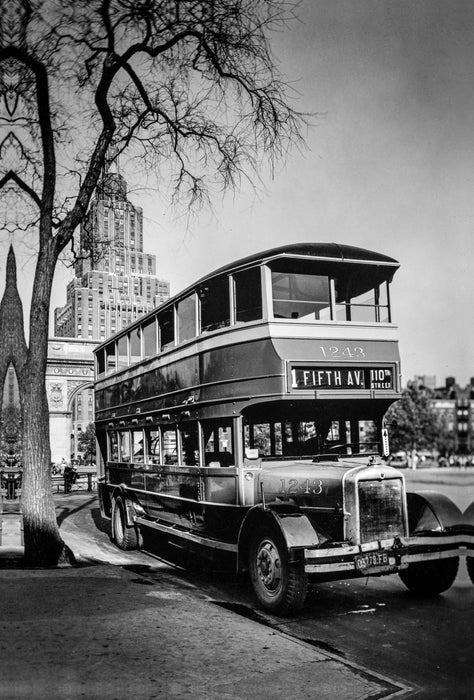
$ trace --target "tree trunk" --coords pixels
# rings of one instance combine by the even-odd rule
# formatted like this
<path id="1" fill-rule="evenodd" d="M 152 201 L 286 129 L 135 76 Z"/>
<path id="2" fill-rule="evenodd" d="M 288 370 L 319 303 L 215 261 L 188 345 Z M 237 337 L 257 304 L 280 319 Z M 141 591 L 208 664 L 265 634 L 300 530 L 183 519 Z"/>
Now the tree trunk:
<path id="1" fill-rule="evenodd" d="M 49 422 L 48 407 L 44 381 L 40 371 L 28 363 L 21 382 L 22 386 L 23 446 L 23 467 L 22 500 L 23 526 L 24 530 L 25 564 L 32 566 L 54 566 L 63 559 L 64 544 L 61 538 L 57 523 L 53 498 L 50 468 Z"/>
<path id="2" fill-rule="evenodd" d="M 24 437 L 23 458 L 24 465 L 22 495 L 22 506 L 24 530 L 25 562 L 30 565 L 39 566 L 43 565 L 50 566 L 65 562 L 70 558 L 59 532 L 52 493 L 50 440 L 49 433 L 49 412 L 45 384 L 48 343 L 49 311 L 52 281 L 56 262 L 53 245 L 50 238 L 49 244 L 44 245 L 38 256 L 33 287 L 30 317 L 29 344 L 27 359 L 22 371 L 20 381 Z"/>
<path id="3" fill-rule="evenodd" d="M 53 253 L 39 255 L 37 264 L 30 316 L 30 336 L 28 349 L 25 341 L 22 303 L 17 289 L 15 256 L 11 247 L 8 255 L 5 291 L 0 307 L 0 326 L 4 332 L 0 339 L 0 365 L 11 362 L 15 369 L 19 386 L 23 428 L 23 457 L 22 506 L 24 533 L 24 562 L 31 566 L 52 566 L 70 561 L 71 557 L 60 536 L 52 493 L 50 464 L 49 415 L 45 384 L 45 375 L 48 343 L 49 298 L 55 262 Z"/>

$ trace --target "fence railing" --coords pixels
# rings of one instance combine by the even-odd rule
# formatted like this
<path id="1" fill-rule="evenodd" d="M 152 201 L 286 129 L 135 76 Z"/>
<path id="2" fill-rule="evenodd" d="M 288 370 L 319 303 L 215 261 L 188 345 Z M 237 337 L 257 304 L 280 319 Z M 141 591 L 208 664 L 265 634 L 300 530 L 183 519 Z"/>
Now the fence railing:
<path id="1" fill-rule="evenodd" d="M 83 490 L 91 492 L 97 488 L 97 477 L 95 469 L 80 469 L 74 474 L 72 480 L 68 474 L 52 474 L 52 482 L 53 492 L 60 493 L 58 492 L 69 493 L 70 491 Z M 8 500 L 15 500 L 21 497 L 22 477 L 21 472 L 2 472 L 0 475 L 0 496 Z"/>
<path id="2" fill-rule="evenodd" d="M 77 470 L 77 472 L 72 480 L 67 474 L 56 474 L 52 476 L 53 492 L 62 492 L 67 493 L 73 490 L 86 490 L 90 492 L 96 489 L 97 483 L 96 470 Z"/>

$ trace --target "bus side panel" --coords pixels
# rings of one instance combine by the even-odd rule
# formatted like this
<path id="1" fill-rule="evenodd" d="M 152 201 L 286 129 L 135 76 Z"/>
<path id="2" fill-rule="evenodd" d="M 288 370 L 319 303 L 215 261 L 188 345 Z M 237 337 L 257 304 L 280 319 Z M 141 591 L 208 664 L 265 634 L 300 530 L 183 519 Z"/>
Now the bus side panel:
<path id="1" fill-rule="evenodd" d="M 144 482 L 142 470 L 129 464 L 108 462 L 107 465 L 105 483 L 107 489 L 110 495 L 116 486 L 124 486 L 129 489 L 137 503 L 144 509 L 146 506 L 144 488 Z"/>
<path id="2" fill-rule="evenodd" d="M 141 465 L 109 463 L 107 464 L 106 477 L 101 487 L 102 499 L 109 502 L 108 512 L 104 508 L 104 514 L 110 516 L 110 497 L 115 487 L 123 486 L 130 495 L 130 499 L 138 504 L 151 522 L 156 521 L 175 529 L 173 537 L 179 539 L 179 530 L 195 533 L 199 536 L 236 544 L 239 529 L 246 510 L 238 505 L 237 469 L 233 468 L 203 468 L 172 465 L 155 465 L 148 467 Z"/>
<path id="3" fill-rule="evenodd" d="M 145 476 L 146 498 L 146 511 L 149 517 L 155 520 L 165 521 L 171 525 L 185 528 L 204 537 L 217 538 L 229 542 L 236 542 L 240 523 L 244 515 L 243 510 L 238 504 L 237 469 L 233 468 L 212 468 L 182 467 L 167 465 L 153 468 L 153 473 L 147 472 Z"/>
<path id="4" fill-rule="evenodd" d="M 262 340 L 245 342 L 203 352 L 193 357 L 180 359 L 169 364 L 165 364 L 132 378 L 117 379 L 105 387 L 96 389 L 96 415 L 99 420 L 106 420 L 127 415 L 130 411 L 130 404 L 139 401 L 142 414 L 152 411 L 169 409 L 182 404 L 192 392 L 194 405 L 202 401 L 221 401 L 226 397 L 247 397 L 270 392 L 280 395 L 285 389 L 286 378 L 284 365 L 274 350 L 271 339 L 267 338 Z"/>

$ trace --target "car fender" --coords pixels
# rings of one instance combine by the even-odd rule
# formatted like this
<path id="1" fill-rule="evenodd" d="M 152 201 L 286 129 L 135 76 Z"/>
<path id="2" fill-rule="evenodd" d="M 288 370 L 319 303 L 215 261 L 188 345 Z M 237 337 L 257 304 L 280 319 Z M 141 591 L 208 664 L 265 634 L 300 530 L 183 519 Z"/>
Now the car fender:
<path id="1" fill-rule="evenodd" d="M 464 512 L 463 517 L 463 524 L 470 526 L 474 528 L 474 503 L 473 501 Z"/>
<path id="2" fill-rule="evenodd" d="M 459 529 L 463 521 L 463 516 L 461 511 L 458 507 L 449 497 L 434 491 L 407 492 L 407 499 L 409 526 L 410 534 L 421 531 L 447 531 Z"/>
<path id="3" fill-rule="evenodd" d="M 464 512 L 462 518 L 462 532 L 465 537 L 465 544 L 467 551 L 468 557 L 473 557 L 474 553 L 474 503 L 473 501 Z"/>

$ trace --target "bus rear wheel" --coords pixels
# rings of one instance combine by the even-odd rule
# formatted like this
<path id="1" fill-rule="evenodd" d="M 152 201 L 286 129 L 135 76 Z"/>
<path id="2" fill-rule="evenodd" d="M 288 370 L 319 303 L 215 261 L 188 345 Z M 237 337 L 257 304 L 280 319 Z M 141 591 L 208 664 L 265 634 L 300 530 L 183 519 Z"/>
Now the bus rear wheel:
<path id="1" fill-rule="evenodd" d="M 136 549 L 138 546 L 138 535 L 135 525 L 131 526 L 127 525 L 126 513 L 124 501 L 121 497 L 119 497 L 113 500 L 112 511 L 112 530 L 114 543 L 121 549 L 126 551 Z"/>
<path id="2" fill-rule="evenodd" d="M 426 596 L 435 596 L 449 589 L 453 583 L 456 577 L 459 565 L 459 557 L 454 557 L 434 561 L 416 562 L 408 566 L 408 568 L 399 572 L 399 576 L 407 588 L 415 594 Z"/>
<path id="3" fill-rule="evenodd" d="M 287 548 L 281 534 L 272 529 L 268 528 L 253 537 L 250 547 L 249 560 L 250 575 L 254 590 L 261 604 L 266 608 L 282 615 L 289 614 L 298 610 L 304 605 L 308 583 L 307 576 L 302 565 L 289 563 Z"/>

